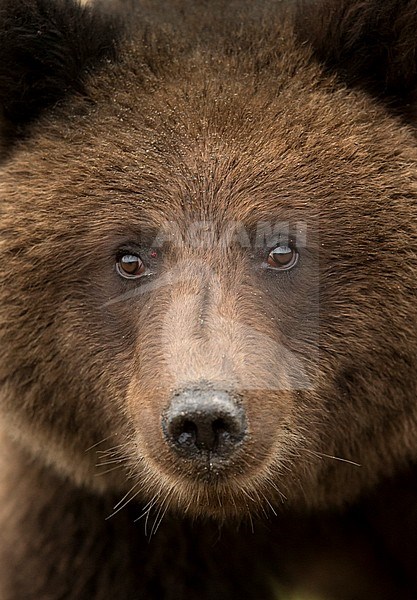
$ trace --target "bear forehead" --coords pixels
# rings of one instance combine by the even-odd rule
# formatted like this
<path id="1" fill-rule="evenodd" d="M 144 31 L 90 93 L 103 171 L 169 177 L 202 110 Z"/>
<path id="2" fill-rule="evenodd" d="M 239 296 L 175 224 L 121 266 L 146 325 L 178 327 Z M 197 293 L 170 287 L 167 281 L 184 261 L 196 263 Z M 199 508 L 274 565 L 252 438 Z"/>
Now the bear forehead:
<path id="1" fill-rule="evenodd" d="M 67 196 L 83 197 L 86 203 L 97 200 L 96 194 L 106 201 L 101 208 L 123 201 L 134 207 L 147 207 L 163 213 L 193 208 L 238 208 L 240 217 L 245 209 L 259 217 L 278 207 L 288 210 L 305 210 L 307 199 L 317 200 L 332 197 L 336 188 L 347 184 L 360 195 L 372 195 L 374 184 L 378 189 L 385 184 L 375 161 L 397 159 L 399 152 L 392 139 L 400 140 L 410 147 L 410 134 L 359 94 L 330 94 L 319 88 L 300 98 L 289 80 L 287 89 L 280 95 L 267 94 L 265 90 L 247 95 L 234 95 L 232 84 L 218 98 L 214 81 L 211 91 L 200 97 L 189 98 L 186 87 L 179 80 L 174 93 L 162 85 L 153 93 L 131 98 L 128 108 L 119 103 L 120 90 L 107 102 L 78 116 L 76 101 L 41 120 L 30 139 L 5 169 L 4 185 L 7 185 L 7 172 L 12 170 L 13 186 L 31 185 L 31 191 L 39 194 L 39 201 L 52 201 L 55 194 L 60 193 L 61 209 Z M 371 123 L 379 110 L 380 124 L 376 132 Z M 62 128 L 64 114 L 73 112 L 70 119 Z M 394 161 L 391 176 L 399 165 Z"/>
<path id="2" fill-rule="evenodd" d="M 310 64 L 301 49 L 294 49 L 290 37 L 276 41 L 275 62 L 260 70 L 256 65 L 260 56 L 249 52 L 250 60 L 228 54 L 219 40 L 220 49 L 208 52 L 203 45 L 188 53 L 180 52 L 173 68 L 170 57 L 159 58 L 161 63 L 150 73 L 151 57 L 143 57 L 144 47 L 133 44 L 118 63 L 92 76 L 88 84 L 88 98 L 71 97 L 41 118 L 32 128 L 31 137 L 21 145 L 4 171 L 2 186 L 8 198 L 18 194 L 29 213 L 35 196 L 37 204 L 49 211 L 72 215 L 81 199 L 86 213 L 99 211 L 107 215 L 111 227 L 119 219 L 129 218 L 139 226 L 160 227 L 181 216 L 194 219 L 203 214 L 219 219 L 237 219 L 250 223 L 272 218 L 295 220 L 318 209 L 323 212 L 339 206 L 343 196 L 362 207 L 377 202 L 393 189 L 404 185 L 404 169 L 407 165 L 406 151 L 415 155 L 413 135 L 361 91 L 348 91 L 323 74 L 316 63 Z M 382 177 L 379 166 L 383 161 L 386 177 Z"/>

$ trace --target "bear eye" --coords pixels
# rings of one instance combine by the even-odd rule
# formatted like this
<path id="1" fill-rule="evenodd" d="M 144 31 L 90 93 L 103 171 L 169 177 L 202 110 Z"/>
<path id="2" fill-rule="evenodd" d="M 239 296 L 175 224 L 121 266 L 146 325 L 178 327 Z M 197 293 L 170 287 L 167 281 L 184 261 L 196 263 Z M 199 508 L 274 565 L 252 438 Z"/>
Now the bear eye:
<path id="1" fill-rule="evenodd" d="M 127 253 L 120 256 L 117 260 L 116 265 L 116 269 L 119 275 L 124 278 L 131 279 L 135 279 L 141 277 L 146 271 L 145 265 L 139 256 L 132 254 Z"/>
<path id="2" fill-rule="evenodd" d="M 299 255 L 297 251 L 293 248 L 287 245 L 278 245 L 270 251 L 267 260 L 267 268 L 278 270 L 288 270 L 292 268 L 297 264 Z"/>

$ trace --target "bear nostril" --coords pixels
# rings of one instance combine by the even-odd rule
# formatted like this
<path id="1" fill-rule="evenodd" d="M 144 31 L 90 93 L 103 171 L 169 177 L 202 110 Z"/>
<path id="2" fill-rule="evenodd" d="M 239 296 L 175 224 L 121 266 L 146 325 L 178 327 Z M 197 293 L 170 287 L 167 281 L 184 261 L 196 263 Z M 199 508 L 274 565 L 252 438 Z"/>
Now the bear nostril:
<path id="1" fill-rule="evenodd" d="M 230 439 L 233 429 L 237 429 L 229 420 L 229 424 L 224 418 L 217 418 L 212 421 L 210 414 L 200 413 L 194 416 L 194 422 L 183 418 L 175 419 L 169 426 L 173 441 L 184 448 L 195 445 L 197 449 L 211 451 L 215 451 L 219 444 L 226 442 Z"/>
<path id="2" fill-rule="evenodd" d="M 244 438 L 246 428 L 243 409 L 225 392 L 193 390 L 187 390 L 179 394 L 175 395 L 163 419 L 163 430 L 166 438 L 180 453 L 193 457 L 204 452 L 209 452 L 216 455 L 223 456 L 229 455 Z"/>
<path id="3" fill-rule="evenodd" d="M 171 430 L 174 438 L 176 438 L 178 444 L 184 447 L 194 445 L 197 439 L 198 431 L 197 425 L 191 421 L 187 420 L 183 422 L 181 421 L 177 423 L 175 421 L 172 425 Z"/>

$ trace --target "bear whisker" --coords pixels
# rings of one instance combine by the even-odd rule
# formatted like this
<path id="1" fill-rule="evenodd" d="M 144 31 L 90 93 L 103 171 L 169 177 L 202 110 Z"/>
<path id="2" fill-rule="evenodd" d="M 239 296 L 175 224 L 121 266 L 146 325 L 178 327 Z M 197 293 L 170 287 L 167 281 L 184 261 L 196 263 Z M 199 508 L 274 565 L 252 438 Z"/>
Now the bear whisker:
<path id="1" fill-rule="evenodd" d="M 104 438 L 98 442 L 97 442 L 86 449 L 85 452 L 86 453 L 98 446 L 100 445 L 112 437 L 113 437 L 114 433 L 113 435 L 110 435 Z"/>
<path id="2" fill-rule="evenodd" d="M 134 485 L 124 497 L 113 507 L 114 511 L 107 517 L 106 516 L 106 520 L 110 519 L 112 517 L 124 508 L 141 492 L 142 488 L 139 488 L 131 497 L 130 494 L 136 489 L 139 484 L 139 482 L 138 482 L 134 484 Z"/>
<path id="3" fill-rule="evenodd" d="M 118 465 L 116 466 L 99 473 L 95 473 L 94 475 L 95 477 L 99 477 L 107 474 L 111 472 L 115 471 L 120 468 L 122 467 L 122 465 Z"/>
<path id="4" fill-rule="evenodd" d="M 104 454 L 102 455 L 111 454 L 115 454 L 115 451 L 117 451 L 121 448 L 123 448 L 131 444 L 131 442 L 125 442 L 127 443 L 119 444 L 118 445 L 105 449 L 107 450 L 96 450 L 97 454 Z M 108 439 L 110 438 L 105 438 Z"/>
<path id="5" fill-rule="evenodd" d="M 279 495 L 282 503 L 283 503 L 288 500 L 287 499 L 286 495 L 280 490 L 273 480 L 268 477 L 265 478 L 265 484 L 266 482 L 267 486 L 275 490 Z"/>
<path id="6" fill-rule="evenodd" d="M 170 505 L 170 501 L 167 502 L 168 498 L 168 494 L 167 493 L 163 502 L 160 506 L 157 513 L 155 520 L 150 533 L 149 540 L 150 541 L 153 535 L 155 535 L 158 529 L 161 524 L 164 517 Z"/>
<path id="7" fill-rule="evenodd" d="M 134 520 L 135 523 L 142 519 L 153 507 L 157 501 L 159 497 L 159 493 L 158 493 L 143 507 L 143 511 L 141 515 Z"/>
<path id="8" fill-rule="evenodd" d="M 309 450 L 310 453 L 319 458 L 326 458 L 338 461 L 352 465 L 358 467 L 362 467 L 362 465 L 354 461 L 340 457 L 323 453 L 317 451 Z"/>
<path id="9" fill-rule="evenodd" d="M 267 504 L 274 515 L 275 516 L 277 516 L 277 513 L 270 502 L 269 501 L 264 493 L 260 490 L 259 489 L 259 494 L 261 497 Z M 268 512 L 264 511 L 267 517 L 268 517 L 267 513 Z"/>
<path id="10" fill-rule="evenodd" d="M 115 463 L 122 463 L 127 461 L 127 459 L 125 458 L 110 458 L 109 460 L 105 460 L 102 462 L 96 463 L 96 467 L 104 467 L 107 465 L 112 465 Z"/>

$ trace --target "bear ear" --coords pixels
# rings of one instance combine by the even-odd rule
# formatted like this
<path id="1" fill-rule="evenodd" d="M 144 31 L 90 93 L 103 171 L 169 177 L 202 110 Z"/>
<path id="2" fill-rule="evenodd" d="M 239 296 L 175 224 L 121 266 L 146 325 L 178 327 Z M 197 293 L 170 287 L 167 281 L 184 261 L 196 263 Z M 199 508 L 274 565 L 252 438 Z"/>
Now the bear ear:
<path id="1" fill-rule="evenodd" d="M 114 16 L 106 15 L 93 5 L 83 6 L 75 0 L 0 0 L 0 112 L 4 121 L 15 128 L 20 129 L 37 117 L 42 110 L 53 105 L 69 93 L 83 93 L 86 74 L 105 59 L 114 57 L 121 28 Z"/>
<path id="2" fill-rule="evenodd" d="M 313 2 L 307 0 L 298 4 L 296 32 L 300 38 L 311 45 L 316 56 L 331 72 L 335 72 L 347 85 L 360 87 L 372 94 L 403 106 L 413 98 L 417 88 L 417 0 L 324 0 Z"/>

